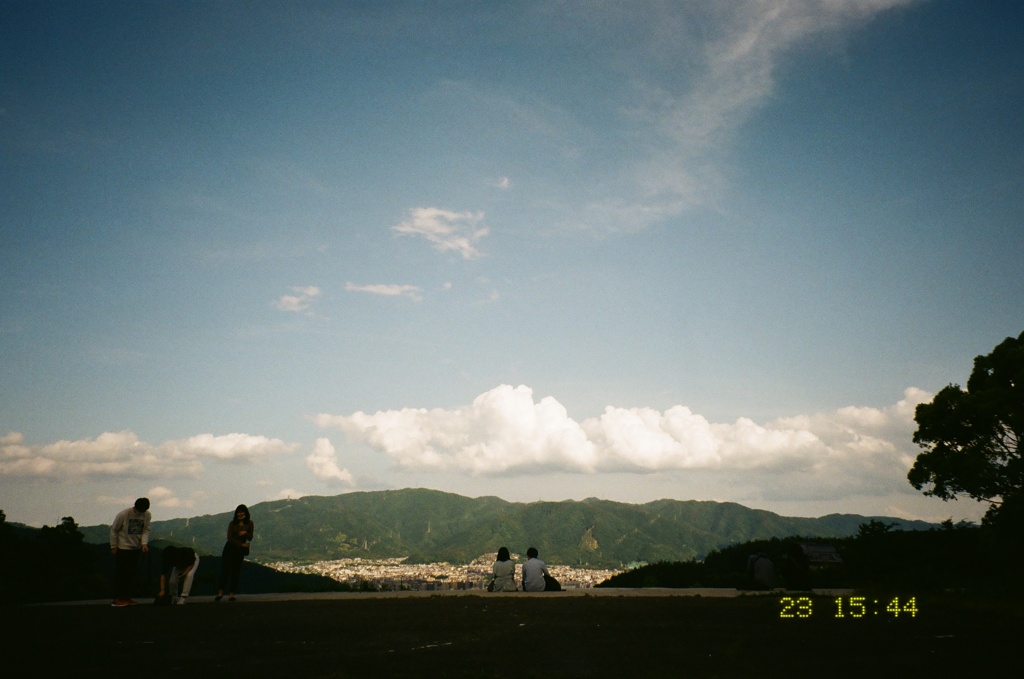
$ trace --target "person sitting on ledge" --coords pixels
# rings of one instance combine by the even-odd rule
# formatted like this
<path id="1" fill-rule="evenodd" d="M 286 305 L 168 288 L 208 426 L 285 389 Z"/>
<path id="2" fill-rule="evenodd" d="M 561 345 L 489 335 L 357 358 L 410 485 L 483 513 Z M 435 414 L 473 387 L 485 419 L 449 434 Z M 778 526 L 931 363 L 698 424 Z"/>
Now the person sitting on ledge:
<path id="1" fill-rule="evenodd" d="M 545 576 L 550 576 L 546 564 L 538 558 L 539 554 L 535 547 L 530 547 L 527 551 L 528 560 L 522 565 L 523 590 L 529 592 L 543 592 L 546 588 Z"/>
<path id="2" fill-rule="evenodd" d="M 501 547 L 497 553 L 497 558 L 493 566 L 493 575 L 492 586 L 488 591 L 499 592 L 512 592 L 517 591 L 517 587 L 515 579 L 515 563 L 511 559 L 509 551 L 506 547 Z"/>

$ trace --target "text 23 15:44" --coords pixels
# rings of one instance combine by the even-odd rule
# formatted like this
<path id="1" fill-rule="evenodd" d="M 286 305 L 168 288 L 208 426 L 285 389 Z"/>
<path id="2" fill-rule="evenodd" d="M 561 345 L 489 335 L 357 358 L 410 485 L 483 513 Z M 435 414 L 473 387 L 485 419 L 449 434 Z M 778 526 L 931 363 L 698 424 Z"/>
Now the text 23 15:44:
<path id="1" fill-rule="evenodd" d="M 916 597 L 903 600 L 896 596 L 888 601 L 859 596 L 838 597 L 831 600 L 830 610 L 835 618 L 869 618 L 884 615 L 896 618 L 900 616 L 914 618 L 918 611 Z M 779 617 L 785 619 L 810 618 L 814 612 L 814 600 L 810 597 L 782 597 L 779 602 L 781 607 Z"/>

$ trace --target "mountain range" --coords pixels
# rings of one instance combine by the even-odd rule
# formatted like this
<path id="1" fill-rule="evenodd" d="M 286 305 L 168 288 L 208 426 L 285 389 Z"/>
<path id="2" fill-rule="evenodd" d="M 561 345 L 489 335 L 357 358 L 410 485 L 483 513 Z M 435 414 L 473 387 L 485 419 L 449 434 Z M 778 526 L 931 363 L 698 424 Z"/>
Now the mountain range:
<path id="1" fill-rule="evenodd" d="M 504 545 L 519 555 L 534 545 L 548 563 L 617 568 L 632 563 L 698 559 L 714 549 L 752 540 L 794 536 L 815 537 L 844 537 L 856 534 L 859 526 L 871 520 L 893 523 L 901 530 L 927 530 L 935 524 L 888 517 L 833 514 L 817 518 L 786 517 L 732 503 L 664 499 L 643 504 L 630 504 L 592 498 L 580 501 L 515 503 L 492 496 L 473 498 L 427 489 L 402 489 L 269 501 L 250 506 L 255 529 L 251 558 L 263 562 L 280 561 L 306 562 L 347 558 L 379 559 L 401 557 L 415 563 L 442 562 L 467 563 Z M 202 554 L 220 554 L 232 511 L 219 514 L 152 522 L 151 540 L 192 546 Z M 80 527 L 87 542 L 106 543 L 110 526 Z"/>

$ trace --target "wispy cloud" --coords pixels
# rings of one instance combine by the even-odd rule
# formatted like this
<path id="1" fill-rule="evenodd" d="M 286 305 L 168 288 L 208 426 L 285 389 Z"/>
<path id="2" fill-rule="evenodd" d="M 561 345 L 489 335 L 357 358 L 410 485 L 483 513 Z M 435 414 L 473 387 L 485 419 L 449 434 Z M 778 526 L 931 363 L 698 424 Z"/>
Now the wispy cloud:
<path id="1" fill-rule="evenodd" d="M 636 113 L 659 129 L 662 137 L 673 141 L 675 149 L 690 155 L 715 147 L 723 141 L 774 93 L 776 73 L 787 53 L 808 40 L 826 34 L 842 37 L 886 11 L 915 3 L 920 0 L 742 0 L 723 4 L 708 5 L 696 11 L 703 16 L 690 16 L 690 12 L 671 10 L 670 15 L 654 13 L 650 18 L 664 25 L 696 20 L 706 27 L 704 42 L 685 41 L 686 31 L 672 35 L 653 29 L 658 36 L 657 47 L 673 57 L 693 64 L 689 86 L 679 90 L 668 83 L 658 84 L 659 77 L 639 80 L 646 95 Z"/>
<path id="2" fill-rule="evenodd" d="M 292 287 L 293 294 L 289 294 L 283 295 L 276 300 L 274 304 L 279 310 L 291 312 L 308 312 L 315 299 L 321 295 L 321 289 L 315 286 L 308 286 L 304 287 Z"/>
<path id="3" fill-rule="evenodd" d="M 408 218 L 392 228 L 394 232 L 404 235 L 422 236 L 441 252 L 455 251 L 465 259 L 472 259 L 482 255 L 475 244 L 490 232 L 487 226 L 479 226 L 484 218 L 483 212 L 456 212 L 433 207 L 422 207 L 409 210 Z"/>
<path id="4" fill-rule="evenodd" d="M 631 144 L 639 151 L 636 157 L 603 181 L 598 197 L 573 208 L 574 220 L 581 226 L 604 231 L 625 231 L 641 229 L 692 208 L 717 205 L 726 184 L 729 148 L 738 130 L 775 94 L 777 76 L 789 54 L 796 48 L 827 36 L 838 41 L 884 12 L 913 4 L 920 0 L 735 0 L 725 3 L 666 3 L 646 5 L 645 13 L 627 13 L 613 3 L 600 7 L 606 21 L 628 22 L 631 30 L 645 39 L 625 43 L 619 53 L 620 67 L 631 75 L 631 103 L 620 110 Z"/>
<path id="5" fill-rule="evenodd" d="M 203 460 L 226 462 L 255 462 L 270 456 L 292 452 L 298 447 L 278 439 L 237 433 L 218 436 L 203 434 L 180 440 L 174 440 L 155 445 L 142 441 L 131 431 L 105 432 L 96 438 L 39 445 L 27 445 L 22 434 L 13 431 L 0 438 L 0 476 L 63 479 L 82 477 L 170 478 L 197 477 L 203 470 Z"/>
<path id="6" fill-rule="evenodd" d="M 779 477 L 799 476 L 803 483 L 824 480 L 837 492 L 859 492 L 873 485 L 910 491 L 904 477 L 916 454 L 912 441 L 914 405 L 930 398 L 924 391 L 908 389 L 903 400 L 888 408 L 845 408 L 834 412 L 800 416 L 759 424 L 745 417 L 730 423 L 713 423 L 681 404 L 667 409 L 606 407 L 600 416 L 576 422 L 556 399 L 547 396 L 535 402 L 530 387 L 503 385 L 479 395 L 470 406 L 456 409 L 405 409 L 343 415 L 319 414 L 313 418 L 318 426 L 337 429 L 386 455 L 401 469 L 451 472 L 487 476 L 534 474 L 558 471 L 589 474 L 630 472 L 647 474 L 679 471 L 737 473 L 756 471 L 752 483 L 773 484 Z"/>
<path id="7" fill-rule="evenodd" d="M 421 288 L 413 285 L 397 284 L 377 284 L 359 285 L 349 282 L 345 284 L 345 290 L 352 292 L 361 292 L 384 296 L 394 296 L 405 297 L 417 301 L 422 300 L 421 292 Z"/>

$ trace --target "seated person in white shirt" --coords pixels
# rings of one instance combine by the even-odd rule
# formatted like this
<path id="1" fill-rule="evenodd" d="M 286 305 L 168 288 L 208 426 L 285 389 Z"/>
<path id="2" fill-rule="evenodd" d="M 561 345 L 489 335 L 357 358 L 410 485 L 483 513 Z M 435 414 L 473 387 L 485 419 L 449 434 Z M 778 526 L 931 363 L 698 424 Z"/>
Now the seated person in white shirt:
<path id="1" fill-rule="evenodd" d="M 545 563 L 538 558 L 538 550 L 531 546 L 527 551 L 528 560 L 522 565 L 523 590 L 529 592 L 540 592 L 545 591 L 545 575 L 550 575 Z"/>

